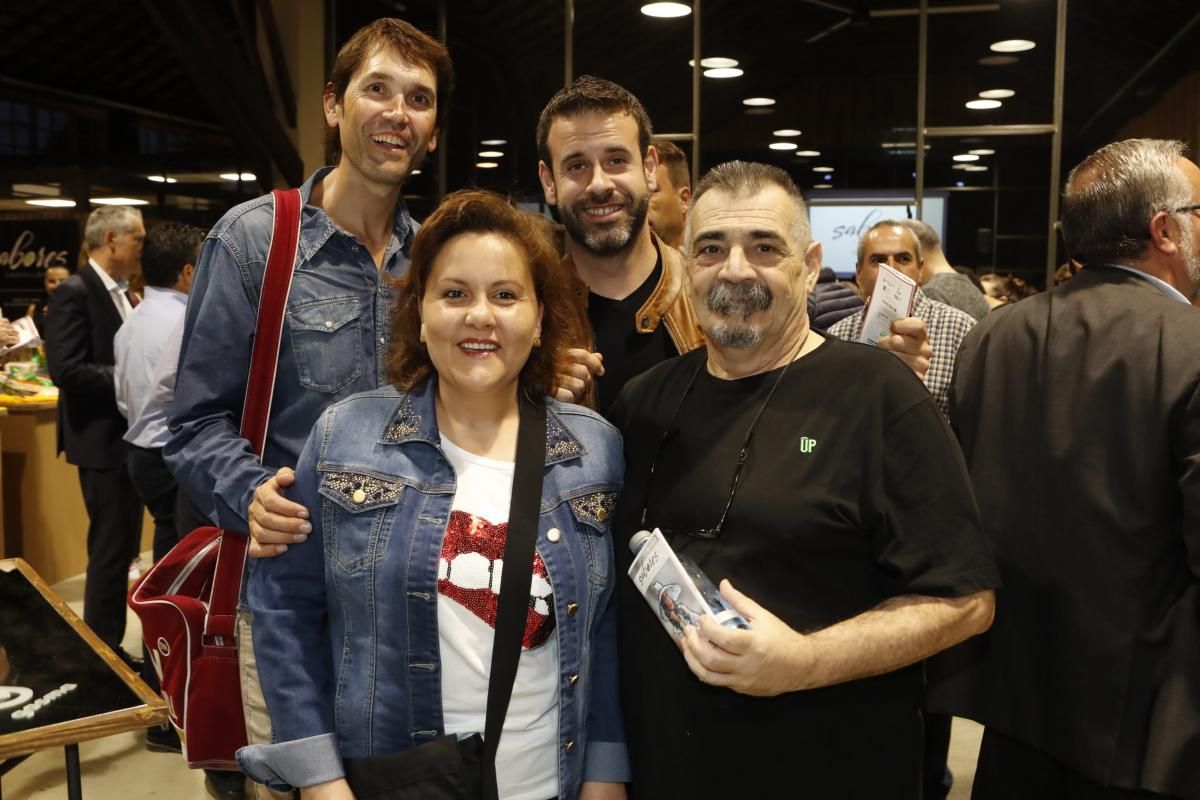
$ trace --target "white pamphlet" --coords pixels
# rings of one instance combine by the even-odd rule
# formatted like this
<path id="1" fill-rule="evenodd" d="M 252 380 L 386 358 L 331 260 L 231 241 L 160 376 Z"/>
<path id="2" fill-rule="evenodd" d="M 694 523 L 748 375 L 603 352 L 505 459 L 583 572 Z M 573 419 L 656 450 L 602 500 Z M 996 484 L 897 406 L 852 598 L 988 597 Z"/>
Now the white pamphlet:
<path id="1" fill-rule="evenodd" d="M 879 264 L 876 283 L 864 316 L 864 320 L 859 341 L 873 345 L 882 337 L 890 335 L 892 321 L 911 316 L 917 285 L 913 280 L 896 270 L 884 264 Z"/>

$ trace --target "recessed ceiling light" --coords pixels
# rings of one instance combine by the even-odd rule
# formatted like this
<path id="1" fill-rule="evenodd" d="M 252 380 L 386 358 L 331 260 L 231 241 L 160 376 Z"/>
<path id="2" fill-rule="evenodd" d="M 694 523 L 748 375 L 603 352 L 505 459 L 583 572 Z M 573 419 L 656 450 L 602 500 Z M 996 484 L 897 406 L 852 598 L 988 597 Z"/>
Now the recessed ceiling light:
<path id="1" fill-rule="evenodd" d="M 972 100 L 965 103 L 966 108 L 976 110 L 982 110 L 993 109 L 1001 107 L 1002 103 L 998 100 L 980 99 Z"/>
<path id="2" fill-rule="evenodd" d="M 1027 51 L 1035 48 L 1036 45 L 1034 41 L 1023 39 L 1009 39 L 995 42 L 990 45 L 990 50 L 994 52 L 1005 53 L 1010 53 Z"/>
<path id="3" fill-rule="evenodd" d="M 964 170 L 968 172 L 982 172 L 988 170 L 988 166 L 980 165 L 968 164 L 964 166 Z"/>
<path id="4" fill-rule="evenodd" d="M 408 173 L 412 176 L 414 176 L 422 174 L 422 170 L 420 169 L 415 169 Z"/>
<path id="5" fill-rule="evenodd" d="M 160 175 L 150 175 L 146 177 L 152 182 L 172 184 L 177 183 L 177 179 Z"/>
<path id="6" fill-rule="evenodd" d="M 1006 99 L 1014 96 L 1016 91 L 1009 89 L 991 89 L 979 92 L 979 97 L 986 99 Z"/>
<path id="7" fill-rule="evenodd" d="M 701 67 L 706 69 L 721 68 L 731 68 L 739 66 L 739 61 L 735 59 L 723 57 L 710 57 L 701 59 Z M 688 59 L 688 67 L 694 67 L 694 59 Z"/>
<path id="8" fill-rule="evenodd" d="M 740 77 L 745 74 L 742 69 L 734 67 L 724 67 L 720 68 L 706 69 L 703 73 L 705 77 L 717 79 L 724 79 Z"/>
<path id="9" fill-rule="evenodd" d="M 979 64 L 987 66 L 1004 66 L 1018 63 L 1019 59 L 1015 56 L 1007 55 L 993 55 L 983 57 L 978 60 Z"/>
<path id="10" fill-rule="evenodd" d="M 763 107 L 775 105 L 776 101 L 774 98 L 762 97 L 751 97 L 743 100 L 743 105 L 754 107 Z"/>
<path id="11" fill-rule="evenodd" d="M 969 154 L 980 156 L 989 156 L 995 154 L 995 150 L 991 149 L 983 148 L 973 149 L 968 151 Z"/>
<path id="12" fill-rule="evenodd" d="M 818 189 L 829 189 L 834 188 L 829 184 L 815 184 L 811 188 Z"/>
<path id="13" fill-rule="evenodd" d="M 966 153 L 962 154 L 956 154 L 952 157 L 955 162 L 971 162 L 978 161 L 980 157 L 979 155 L 970 153 Z"/>
<path id="14" fill-rule="evenodd" d="M 790 137 L 797 137 L 801 135 L 803 131 L 796 129 L 781 129 L 773 131 L 774 136 L 783 138 Z"/>
<path id="15" fill-rule="evenodd" d="M 818 157 L 822 154 L 820 151 L 812 150 L 800 150 L 796 152 L 796 156 L 801 157 Z"/>
<path id="16" fill-rule="evenodd" d="M 507 144 L 507 140 L 501 139 L 487 139 L 481 141 L 481 145 L 493 147 L 498 146 L 502 146 Z"/>
<path id="17" fill-rule="evenodd" d="M 676 2 L 654 2 L 645 4 L 641 6 L 641 13 L 648 16 L 662 18 L 672 18 L 685 16 L 690 14 L 692 10 L 688 5 Z"/>
<path id="18" fill-rule="evenodd" d="M 225 180 L 234 181 L 240 180 L 244 182 L 255 181 L 257 176 L 253 173 L 246 172 L 240 173 L 222 173 L 219 177 Z"/>
<path id="19" fill-rule="evenodd" d="M 90 199 L 90 203 L 95 205 L 134 206 L 149 205 L 148 201 L 140 199 L 124 197 L 94 197 Z"/>
<path id="20" fill-rule="evenodd" d="M 503 157 L 504 153 L 501 151 L 493 150 L 478 151 L 478 158 L 487 159 Z"/>
<path id="21" fill-rule="evenodd" d="M 834 171 L 834 168 L 829 166 L 816 166 L 812 168 L 812 171 L 820 173 L 830 173 Z"/>
<path id="22" fill-rule="evenodd" d="M 36 206 L 56 208 L 67 208 L 76 206 L 76 201 L 63 198 L 42 198 L 40 199 L 34 199 L 26 200 L 25 203 L 31 205 Z"/>
<path id="23" fill-rule="evenodd" d="M 952 165 L 952 169 L 957 170 L 966 170 L 972 165 L 964 163 L 957 163 Z"/>
<path id="24" fill-rule="evenodd" d="M 499 166 L 497 162 L 482 161 L 476 163 L 475 167 L 479 168 L 488 169 L 496 168 Z"/>
<path id="25" fill-rule="evenodd" d="M 794 150 L 797 148 L 797 144 L 793 142 L 773 142 L 769 144 L 769 148 L 773 150 L 782 151 Z"/>

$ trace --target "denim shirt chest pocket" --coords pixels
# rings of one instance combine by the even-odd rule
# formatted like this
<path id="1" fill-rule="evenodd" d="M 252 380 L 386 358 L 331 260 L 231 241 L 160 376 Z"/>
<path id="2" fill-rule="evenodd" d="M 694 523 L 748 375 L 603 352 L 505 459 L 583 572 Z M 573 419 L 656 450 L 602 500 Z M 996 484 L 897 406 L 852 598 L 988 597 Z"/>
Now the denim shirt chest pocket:
<path id="1" fill-rule="evenodd" d="M 330 393 L 336 392 L 359 378 L 362 372 L 362 346 L 361 303 L 359 297 L 343 296 L 298 303 L 288 307 L 287 320 L 301 384 L 312 390 Z"/>
<path id="2" fill-rule="evenodd" d="M 397 478 L 363 468 L 317 465 L 320 476 L 319 492 L 322 497 L 321 510 L 326 554 L 341 572 L 351 574 L 361 572 L 380 558 L 386 551 L 397 506 L 406 486 Z"/>

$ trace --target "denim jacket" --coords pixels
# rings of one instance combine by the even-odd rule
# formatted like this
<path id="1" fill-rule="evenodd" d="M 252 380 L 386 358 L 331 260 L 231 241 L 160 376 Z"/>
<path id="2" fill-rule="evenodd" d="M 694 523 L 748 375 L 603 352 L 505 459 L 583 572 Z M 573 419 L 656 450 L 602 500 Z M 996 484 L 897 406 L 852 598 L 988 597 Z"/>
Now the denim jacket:
<path id="1" fill-rule="evenodd" d="M 282 334 L 275 388 L 263 458 L 261 464 L 239 432 L 259 298 L 272 231 L 273 201 L 269 194 L 232 208 L 211 230 L 198 257 L 195 281 L 190 292 L 173 403 L 167 419 L 171 434 L 162 455 L 181 486 L 209 512 L 218 526 L 246 533 L 246 514 L 254 490 L 282 466 L 293 466 L 319 414 L 332 402 L 384 384 L 385 358 L 390 340 L 388 276 L 399 277 L 408 269 L 408 250 L 418 227 L 400 200 L 380 273 L 366 246 L 340 227 L 320 208 L 307 204 L 314 187 L 330 172 L 327 167 L 314 173 L 301 188 L 302 207 L 298 249 Z"/>
<path id="2" fill-rule="evenodd" d="M 356 395 L 331 406 L 321 417 L 304 448 L 290 495 L 312 511 L 313 532 L 277 558 L 249 561 L 246 589 L 259 675 L 273 725 L 273 743 L 242 748 L 238 758 L 248 775 L 275 788 L 312 785 L 344 776 L 341 758 L 387 754 L 414 748 L 444 734 L 438 624 L 438 561 L 456 487 L 456 476 L 441 447 L 434 407 L 436 378 L 407 394 L 388 388 Z M 617 692 L 613 549 L 608 522 L 623 478 L 623 459 L 619 433 L 593 411 L 548 400 L 546 455 L 537 544 L 553 587 L 560 669 L 558 695 L 558 773 L 561 798 L 576 797 L 582 780 L 627 781 L 629 776 Z"/>

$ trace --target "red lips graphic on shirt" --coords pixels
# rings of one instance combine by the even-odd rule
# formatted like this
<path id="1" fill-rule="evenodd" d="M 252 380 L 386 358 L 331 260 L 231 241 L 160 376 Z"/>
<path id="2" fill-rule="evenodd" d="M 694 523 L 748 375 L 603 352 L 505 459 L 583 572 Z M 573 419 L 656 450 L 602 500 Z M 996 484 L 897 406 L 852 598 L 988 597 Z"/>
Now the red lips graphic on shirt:
<path id="1" fill-rule="evenodd" d="M 461 511 L 452 511 L 443 543 L 439 564 L 439 593 L 454 600 L 494 629 L 496 620 L 504 551 L 508 527 L 507 523 L 495 525 L 486 520 Z M 529 608 L 522 645 L 527 649 L 539 647 L 547 641 L 555 626 L 552 589 L 542 557 L 535 551 Z"/>

